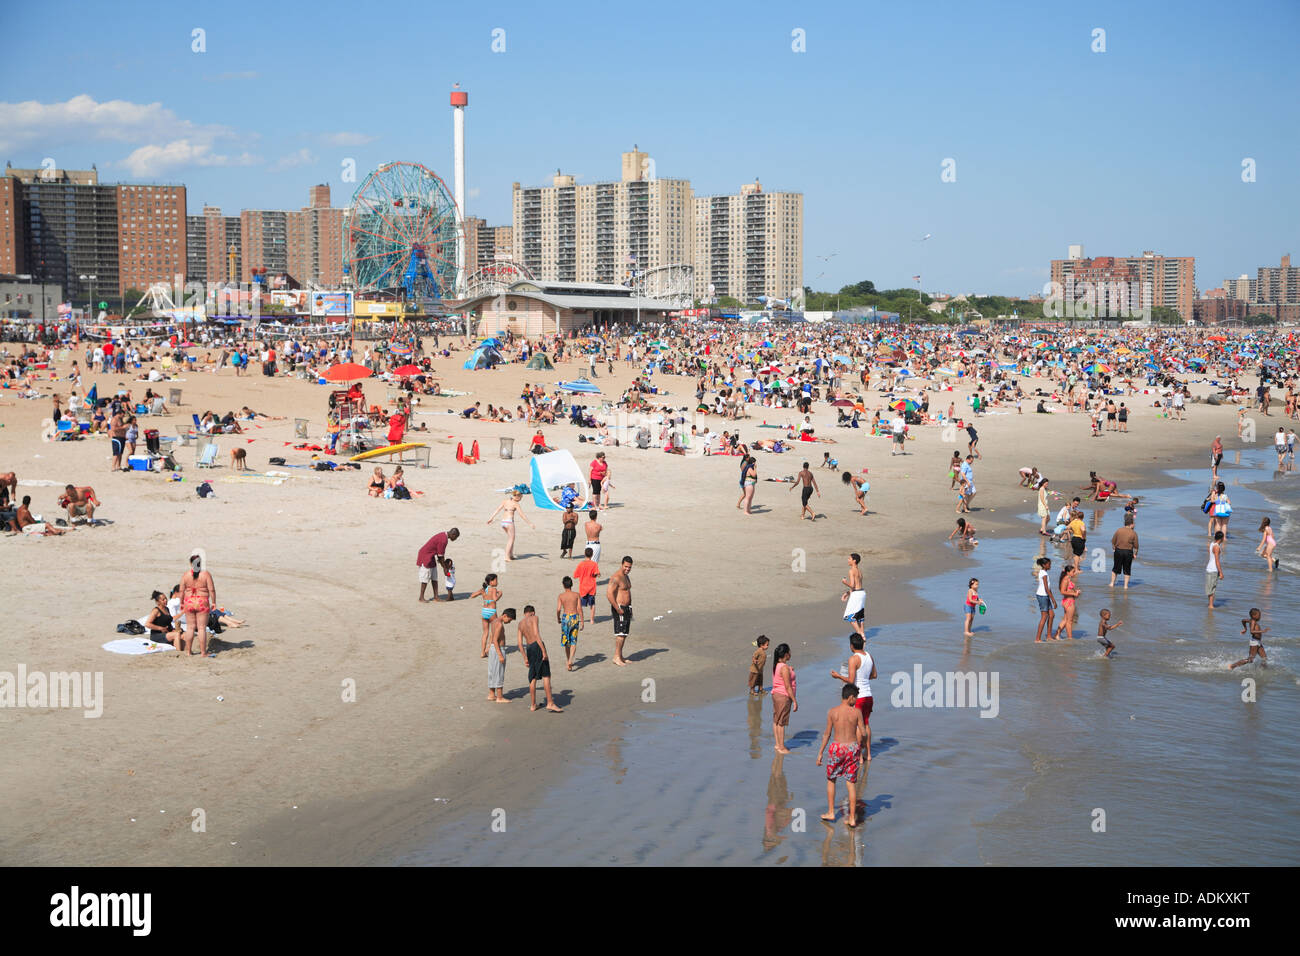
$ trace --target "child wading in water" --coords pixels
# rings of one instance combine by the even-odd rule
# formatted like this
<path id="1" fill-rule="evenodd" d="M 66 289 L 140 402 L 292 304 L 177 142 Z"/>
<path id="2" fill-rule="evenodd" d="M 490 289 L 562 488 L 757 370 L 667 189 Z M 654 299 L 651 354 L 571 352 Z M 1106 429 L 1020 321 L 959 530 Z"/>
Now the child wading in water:
<path id="1" fill-rule="evenodd" d="M 968 583 L 968 589 L 965 600 L 964 611 L 965 615 L 964 630 L 964 637 L 973 637 L 972 625 L 974 616 L 977 610 L 983 603 L 978 594 L 979 578 L 971 578 Z"/>
<path id="2" fill-rule="evenodd" d="M 1229 669 L 1233 669 L 1251 662 L 1258 656 L 1262 665 L 1267 667 L 1267 656 L 1263 647 L 1262 640 L 1263 633 L 1269 628 L 1261 626 L 1261 612 L 1259 608 L 1250 608 L 1248 619 L 1242 621 L 1242 633 L 1250 632 L 1250 639 L 1248 657 L 1232 664 Z"/>
<path id="3" fill-rule="evenodd" d="M 1115 650 L 1115 646 L 1108 638 L 1108 632 L 1122 626 L 1122 620 L 1110 625 L 1111 609 L 1101 609 L 1100 614 L 1100 619 L 1098 631 L 1098 642 L 1104 649 L 1103 657 L 1110 658 Z"/>
<path id="4" fill-rule="evenodd" d="M 760 635 L 753 644 L 757 649 L 753 654 L 749 670 L 748 679 L 749 692 L 753 695 L 763 695 L 763 677 L 767 654 L 767 648 L 770 642 L 766 635 Z"/>

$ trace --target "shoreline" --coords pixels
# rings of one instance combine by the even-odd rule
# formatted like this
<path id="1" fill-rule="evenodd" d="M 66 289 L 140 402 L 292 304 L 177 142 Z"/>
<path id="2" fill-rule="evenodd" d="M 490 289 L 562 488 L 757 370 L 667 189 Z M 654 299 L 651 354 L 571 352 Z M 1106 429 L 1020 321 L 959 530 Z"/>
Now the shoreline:
<path id="1" fill-rule="evenodd" d="M 196 501 L 188 458 L 184 483 L 104 474 L 102 439 L 52 447 L 37 440 L 42 403 L 23 403 L 6 413 L 6 460 L 34 462 L 19 479 L 92 481 L 108 503 L 110 526 L 47 541 L 6 541 L 29 566 L 32 602 L 15 623 L 14 659 L 42 669 L 103 667 L 111 708 L 90 728 L 62 716 L 2 711 L 19 783 L 0 804 L 0 856 L 11 862 L 53 863 L 86 856 L 67 829 L 87 813 L 99 819 L 92 863 L 274 864 L 368 862 L 493 795 L 526 805 L 574 754 L 642 709 L 640 680 L 654 677 L 659 709 L 685 708 L 718 700 L 718 685 L 742 687 L 749 643 L 760 631 L 797 648 L 835 630 L 844 554 L 862 552 L 871 628 L 915 617 L 907 586 L 948 560 L 938 545 L 956 517 L 941 469 L 953 448 L 932 428 L 921 429 L 902 459 L 888 456 L 888 440 L 837 429 L 824 408 L 813 419 L 841 442 L 829 449 L 852 472 L 870 464 L 870 515 L 859 519 L 835 472 L 813 471 L 825 484 L 817 523 L 794 522 L 799 503 L 787 485 L 760 482 L 754 517 L 733 514 L 734 460 L 674 459 L 624 447 L 609 449 L 620 506 L 607 513 L 606 565 L 617 552 L 635 556 L 638 616 L 629 655 L 666 647 L 626 670 L 591 666 L 555 684 L 569 695 L 565 713 L 529 723 L 483 712 L 476 609 L 469 603 L 416 608 L 413 553 L 426 534 L 459 523 L 463 533 L 453 552 L 466 594 L 501 535 L 476 523 L 527 462 L 486 459 L 471 471 L 448 463 L 455 441 L 506 435 L 524 441 L 531 428 L 446 420 L 455 440 L 429 422 L 436 467 L 407 476 L 427 496 L 405 509 L 357 499 L 359 478 L 300 473 L 281 487 L 217 483 L 216 502 Z M 152 586 L 162 586 L 194 542 L 210 549 L 223 602 L 254 619 L 215 660 L 116 659 L 97 650 Z M 1086 418 L 994 415 L 978 419 L 983 445 L 1002 465 L 976 464 L 982 486 L 974 514 L 982 535 L 1009 533 L 1026 490 L 1013 485 L 1015 467 L 1029 463 L 1082 480 L 1092 466 L 1130 486 L 1137 461 L 1113 468 L 1119 441 L 1073 442 L 1063 459 L 1053 439 L 1065 422 L 1086 436 Z M 185 421 L 193 408 L 249 404 L 287 418 L 252 432 L 251 459 L 277 453 L 297 413 L 318 416 L 327 390 L 295 380 L 194 375 L 185 382 L 186 405 L 171 421 Z M 1193 442 L 1206 449 L 1217 427 L 1233 434 L 1232 408 L 1193 404 L 1187 424 L 1165 423 L 1136 405 L 1133 421 L 1152 435 L 1135 437 L 1161 468 Z M 511 567 L 503 585 L 509 606 L 536 603 L 551 653 L 560 650 L 547 604 L 568 564 L 529 558 Z M 38 609 L 58 604 L 68 560 L 96 564 L 102 588 L 84 616 L 50 618 Z M 487 399 L 537 376 L 514 365 L 488 373 L 458 372 L 461 352 L 440 364 L 444 382 Z M 579 655 L 610 653 L 607 610 L 579 646 Z M 520 553 L 555 553 L 549 531 L 520 533 Z M 797 472 L 799 451 L 786 458 L 759 457 L 763 474 Z M 195 806 L 209 809 L 208 835 L 192 837 L 185 823 Z M 584 454 L 571 428 L 555 426 L 553 443 Z M 789 411 L 758 410 L 739 426 L 752 436 L 762 416 L 793 418 Z M 356 680 L 358 703 L 340 707 L 339 684 Z M 512 654 L 506 676 L 514 697 L 523 674 Z M 807 571 L 792 575 L 792 548 L 806 551 Z M 663 379 L 680 402 L 689 378 Z M 621 366 L 602 388 L 630 381 L 632 370 Z M 814 461 L 827 445 L 802 450 Z M 967 389 L 940 398 L 963 402 Z"/>

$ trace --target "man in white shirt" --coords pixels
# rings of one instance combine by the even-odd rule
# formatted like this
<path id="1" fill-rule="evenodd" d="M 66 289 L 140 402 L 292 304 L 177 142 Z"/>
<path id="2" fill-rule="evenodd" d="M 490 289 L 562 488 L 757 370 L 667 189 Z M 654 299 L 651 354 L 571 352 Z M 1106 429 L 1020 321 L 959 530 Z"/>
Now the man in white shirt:
<path id="1" fill-rule="evenodd" d="M 891 427 L 893 438 L 893 443 L 891 449 L 891 457 L 898 453 L 902 452 L 905 440 L 905 431 L 906 423 L 900 412 L 891 420 Z"/>

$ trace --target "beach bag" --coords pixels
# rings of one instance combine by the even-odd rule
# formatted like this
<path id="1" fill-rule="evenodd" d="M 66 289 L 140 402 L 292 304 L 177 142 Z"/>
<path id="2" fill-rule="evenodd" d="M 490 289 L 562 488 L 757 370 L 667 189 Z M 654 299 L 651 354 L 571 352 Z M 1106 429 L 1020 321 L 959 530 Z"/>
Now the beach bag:
<path id="1" fill-rule="evenodd" d="M 392 490 L 392 497 L 396 499 L 409 500 L 411 497 L 410 491 L 404 486 L 398 486 Z"/>
<path id="2" fill-rule="evenodd" d="M 137 620 L 131 619 L 117 626 L 116 631 L 120 633 L 135 635 L 141 635 L 147 632 L 147 628 Z"/>
<path id="3" fill-rule="evenodd" d="M 1208 515 L 1214 510 L 1215 506 L 1210 496 L 1207 496 L 1204 500 L 1202 506 L 1202 512 Z"/>
<path id="4" fill-rule="evenodd" d="M 1225 495 L 1215 504 L 1215 517 L 1230 517 L 1232 512 L 1230 501 Z"/>
<path id="5" fill-rule="evenodd" d="M 271 457 L 268 462 L 270 465 L 283 466 L 286 464 L 286 459 L 282 457 Z"/>
<path id="6" fill-rule="evenodd" d="M 220 615 L 214 610 L 210 610 L 208 614 L 207 626 L 207 630 L 215 634 L 219 634 L 223 632 L 225 628 L 221 621 Z"/>
<path id="7" fill-rule="evenodd" d="M 205 481 L 196 489 L 196 492 L 199 497 L 204 498 L 214 495 L 214 491 L 210 483 Z"/>

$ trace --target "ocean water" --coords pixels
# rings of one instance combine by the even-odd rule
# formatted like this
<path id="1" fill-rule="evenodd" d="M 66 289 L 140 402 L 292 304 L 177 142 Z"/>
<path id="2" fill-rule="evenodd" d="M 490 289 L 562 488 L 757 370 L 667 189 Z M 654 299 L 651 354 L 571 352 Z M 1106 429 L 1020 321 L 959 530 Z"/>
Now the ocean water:
<path id="1" fill-rule="evenodd" d="M 397 864 L 924 865 L 1280 865 L 1300 863 L 1300 739 L 1300 647 L 1297 642 L 1300 476 L 1274 470 L 1272 452 L 1264 449 L 1220 468 L 1234 508 L 1216 611 L 1205 607 L 1206 520 L 1199 510 L 1209 473 L 1170 472 L 1177 485 L 1138 493 L 1140 549 L 1130 590 L 1109 588 L 1110 536 L 1122 522 L 1122 502 L 1087 509 L 1090 552 L 1084 559 L 1075 641 L 1035 645 L 1034 561 L 1041 553 L 1053 558 L 1053 587 L 1065 553 L 1038 536 L 1029 500 L 1022 533 L 984 536 L 977 547 L 957 550 L 959 567 L 917 584 L 915 599 L 938 607 L 945 620 L 867 629 L 868 647 L 876 659 L 873 759 L 863 791 L 865 822 L 854 830 L 845 825 L 846 788 L 839 784 L 837 822 L 825 825 L 826 779 L 814 762 L 828 708 L 838 702 L 840 684 L 827 673 L 847 659 L 847 630 L 795 650 L 802 709 L 791 718 L 788 757 L 773 753 L 769 699 L 735 698 L 673 714 L 646 707 L 569 765 L 564 781 L 498 821 L 487 806 L 451 816 L 429 844 L 411 848 Z M 985 704 L 938 693 L 930 702 L 912 686 L 920 674 L 982 674 L 991 696 Z M 1252 605 L 1263 610 L 1269 667 L 1228 668 L 1247 652 L 1240 622 Z M 975 637 L 963 641 L 960 608 L 969 576 L 979 577 L 988 612 L 975 618 Z M 1271 574 L 1254 552 L 1260 516 L 1272 516 L 1282 568 Z M 1102 606 L 1124 625 L 1112 633 L 1117 655 L 1103 660 L 1095 636 Z"/>

